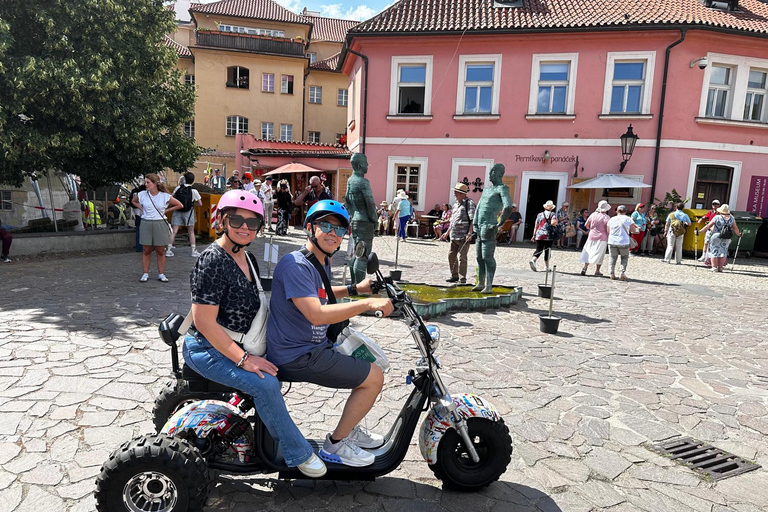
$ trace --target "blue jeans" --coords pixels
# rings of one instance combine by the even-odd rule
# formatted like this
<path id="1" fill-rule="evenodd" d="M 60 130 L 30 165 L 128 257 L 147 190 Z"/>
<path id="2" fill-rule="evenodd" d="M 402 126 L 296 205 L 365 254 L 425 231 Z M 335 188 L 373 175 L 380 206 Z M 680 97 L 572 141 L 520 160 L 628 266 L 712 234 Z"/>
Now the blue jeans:
<path id="1" fill-rule="evenodd" d="M 400 216 L 399 219 L 398 235 L 400 238 L 405 239 L 407 235 L 406 232 L 407 223 L 410 219 L 410 215 L 406 215 L 408 216 Z"/>
<path id="2" fill-rule="evenodd" d="M 213 381 L 238 389 L 252 397 L 258 414 L 272 436 L 280 445 L 287 466 L 293 467 L 307 461 L 313 452 L 311 447 L 290 417 L 281 394 L 281 384 L 277 378 L 265 373 L 262 380 L 258 375 L 236 367 L 235 363 L 230 360 L 213 347 L 200 333 L 195 336 L 187 334 L 184 341 L 183 354 L 185 362 L 198 373 Z"/>

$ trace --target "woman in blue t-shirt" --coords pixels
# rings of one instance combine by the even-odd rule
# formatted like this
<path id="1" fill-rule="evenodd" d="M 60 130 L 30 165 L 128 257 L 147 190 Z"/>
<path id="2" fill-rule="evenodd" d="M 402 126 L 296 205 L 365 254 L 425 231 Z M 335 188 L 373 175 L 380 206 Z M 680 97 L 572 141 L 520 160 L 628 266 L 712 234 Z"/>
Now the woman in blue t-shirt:
<path id="1" fill-rule="evenodd" d="M 412 206 L 408 198 L 408 193 L 401 189 L 397 196 L 400 200 L 396 213 L 396 215 L 399 220 L 398 236 L 404 241 L 406 240 L 406 228 L 413 211 Z"/>

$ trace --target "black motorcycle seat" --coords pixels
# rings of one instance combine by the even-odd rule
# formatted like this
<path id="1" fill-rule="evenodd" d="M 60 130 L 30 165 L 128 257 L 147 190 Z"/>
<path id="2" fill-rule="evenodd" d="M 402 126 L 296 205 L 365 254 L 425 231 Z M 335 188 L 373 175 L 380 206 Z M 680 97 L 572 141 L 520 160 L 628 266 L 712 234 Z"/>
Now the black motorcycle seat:
<path id="1" fill-rule="evenodd" d="M 232 393 L 239 392 L 236 389 L 216 382 L 208 379 L 198 373 L 186 364 L 184 364 L 182 370 L 182 377 L 188 384 L 189 390 L 195 392 L 211 392 Z"/>

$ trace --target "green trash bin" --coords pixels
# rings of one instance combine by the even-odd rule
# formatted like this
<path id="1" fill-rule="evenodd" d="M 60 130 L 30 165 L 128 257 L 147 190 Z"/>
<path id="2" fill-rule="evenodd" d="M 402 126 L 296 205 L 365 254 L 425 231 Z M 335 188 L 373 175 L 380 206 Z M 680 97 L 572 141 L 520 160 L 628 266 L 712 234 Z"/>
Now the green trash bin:
<path id="1" fill-rule="evenodd" d="M 736 252 L 737 245 L 739 248 L 739 253 L 749 258 L 754 250 L 757 233 L 762 223 L 762 218 L 750 212 L 742 211 L 732 211 L 731 213 L 742 235 L 740 245 L 739 244 L 739 237 L 734 236 L 729 247 L 729 252 Z"/>

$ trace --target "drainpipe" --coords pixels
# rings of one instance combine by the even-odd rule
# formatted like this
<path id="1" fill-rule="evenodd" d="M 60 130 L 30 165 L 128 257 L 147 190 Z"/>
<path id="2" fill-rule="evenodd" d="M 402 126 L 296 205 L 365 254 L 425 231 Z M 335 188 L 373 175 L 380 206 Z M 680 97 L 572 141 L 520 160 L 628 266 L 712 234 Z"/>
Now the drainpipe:
<path id="1" fill-rule="evenodd" d="M 686 35 L 687 29 L 681 29 L 681 37 L 666 48 L 663 76 L 663 80 L 660 103 L 655 151 L 654 163 L 652 181 L 650 195 L 650 202 L 653 203 L 655 194 L 655 190 L 659 164 L 660 148 L 662 133 L 663 119 L 665 107 L 668 71 L 671 49 L 684 41 Z"/>
<path id="2" fill-rule="evenodd" d="M 367 104 L 368 106 L 367 97 L 368 73 L 368 66 L 369 62 L 367 56 L 348 47 L 348 52 L 358 56 L 362 58 L 364 63 L 364 70 L 363 101 L 363 115 L 361 131 L 362 142 L 361 143 L 361 153 L 365 154 L 365 150 L 367 127 Z"/>

